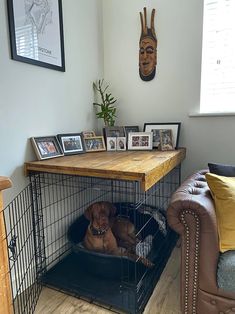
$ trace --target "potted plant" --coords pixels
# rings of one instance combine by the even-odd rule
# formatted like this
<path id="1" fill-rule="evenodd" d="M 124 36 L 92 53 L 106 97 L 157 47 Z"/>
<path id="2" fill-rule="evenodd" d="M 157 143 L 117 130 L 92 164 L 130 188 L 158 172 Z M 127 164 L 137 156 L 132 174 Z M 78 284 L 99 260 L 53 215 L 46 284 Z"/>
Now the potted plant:
<path id="1" fill-rule="evenodd" d="M 98 82 L 93 82 L 93 85 L 94 91 L 99 93 L 100 103 L 98 102 L 94 102 L 93 105 L 97 107 L 99 111 L 96 114 L 97 118 L 103 119 L 105 127 L 106 126 L 114 126 L 115 122 L 116 114 L 116 108 L 113 104 L 117 101 L 112 95 L 112 94 L 108 92 L 108 87 L 110 86 L 104 83 L 104 79 L 100 80 L 96 81 Z"/>

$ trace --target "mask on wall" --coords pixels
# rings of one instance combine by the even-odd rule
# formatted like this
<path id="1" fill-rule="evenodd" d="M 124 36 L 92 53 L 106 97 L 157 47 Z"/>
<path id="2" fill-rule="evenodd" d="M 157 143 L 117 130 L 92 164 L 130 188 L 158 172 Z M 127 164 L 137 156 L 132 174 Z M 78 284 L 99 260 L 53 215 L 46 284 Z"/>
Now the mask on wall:
<path id="1" fill-rule="evenodd" d="M 157 40 L 155 32 L 154 23 L 155 9 L 152 10 L 151 19 L 151 28 L 147 28 L 147 16 L 146 7 L 144 7 L 144 17 L 141 11 L 140 13 L 141 27 L 141 34 L 139 44 L 139 72 L 141 79 L 145 81 L 149 81 L 153 79 L 155 76 L 157 60 Z"/>

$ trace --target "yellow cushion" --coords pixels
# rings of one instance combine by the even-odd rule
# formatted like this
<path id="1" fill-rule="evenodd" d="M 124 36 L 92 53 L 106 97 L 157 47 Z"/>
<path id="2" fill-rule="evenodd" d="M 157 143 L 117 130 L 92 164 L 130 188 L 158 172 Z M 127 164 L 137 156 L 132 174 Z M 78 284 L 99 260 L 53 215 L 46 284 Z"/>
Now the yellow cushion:
<path id="1" fill-rule="evenodd" d="M 235 250 L 235 177 L 227 177 L 216 175 L 211 173 L 207 173 L 206 178 L 212 194 L 215 203 L 217 220 L 218 224 L 219 239 L 220 245 L 220 251 L 223 252 L 230 250 Z"/>

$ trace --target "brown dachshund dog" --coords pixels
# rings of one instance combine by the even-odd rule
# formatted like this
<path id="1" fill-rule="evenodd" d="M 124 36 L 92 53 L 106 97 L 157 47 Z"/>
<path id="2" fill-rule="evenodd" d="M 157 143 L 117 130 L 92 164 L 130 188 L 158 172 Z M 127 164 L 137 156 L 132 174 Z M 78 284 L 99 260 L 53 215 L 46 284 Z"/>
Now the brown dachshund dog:
<path id="1" fill-rule="evenodd" d="M 152 262 L 145 258 L 137 255 L 135 251 L 135 247 L 137 243 L 137 239 L 135 235 L 135 228 L 133 224 L 127 219 L 122 217 L 114 217 L 116 211 L 115 207 L 111 202 L 97 202 L 89 206 L 84 213 L 85 217 L 90 221 L 90 223 L 87 229 L 84 239 L 84 245 L 88 250 L 120 256 L 126 256 L 136 261 L 142 262 L 145 266 L 149 267 L 153 266 Z"/>

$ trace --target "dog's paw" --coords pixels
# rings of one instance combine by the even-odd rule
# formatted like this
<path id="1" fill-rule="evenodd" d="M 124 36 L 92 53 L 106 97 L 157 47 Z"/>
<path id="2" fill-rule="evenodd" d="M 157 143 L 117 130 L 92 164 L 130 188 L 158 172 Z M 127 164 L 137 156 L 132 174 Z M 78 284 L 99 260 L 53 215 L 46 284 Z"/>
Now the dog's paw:
<path id="1" fill-rule="evenodd" d="M 146 258 L 140 257 L 140 261 L 148 268 L 152 268 L 156 265 L 150 261 L 150 260 Z"/>

